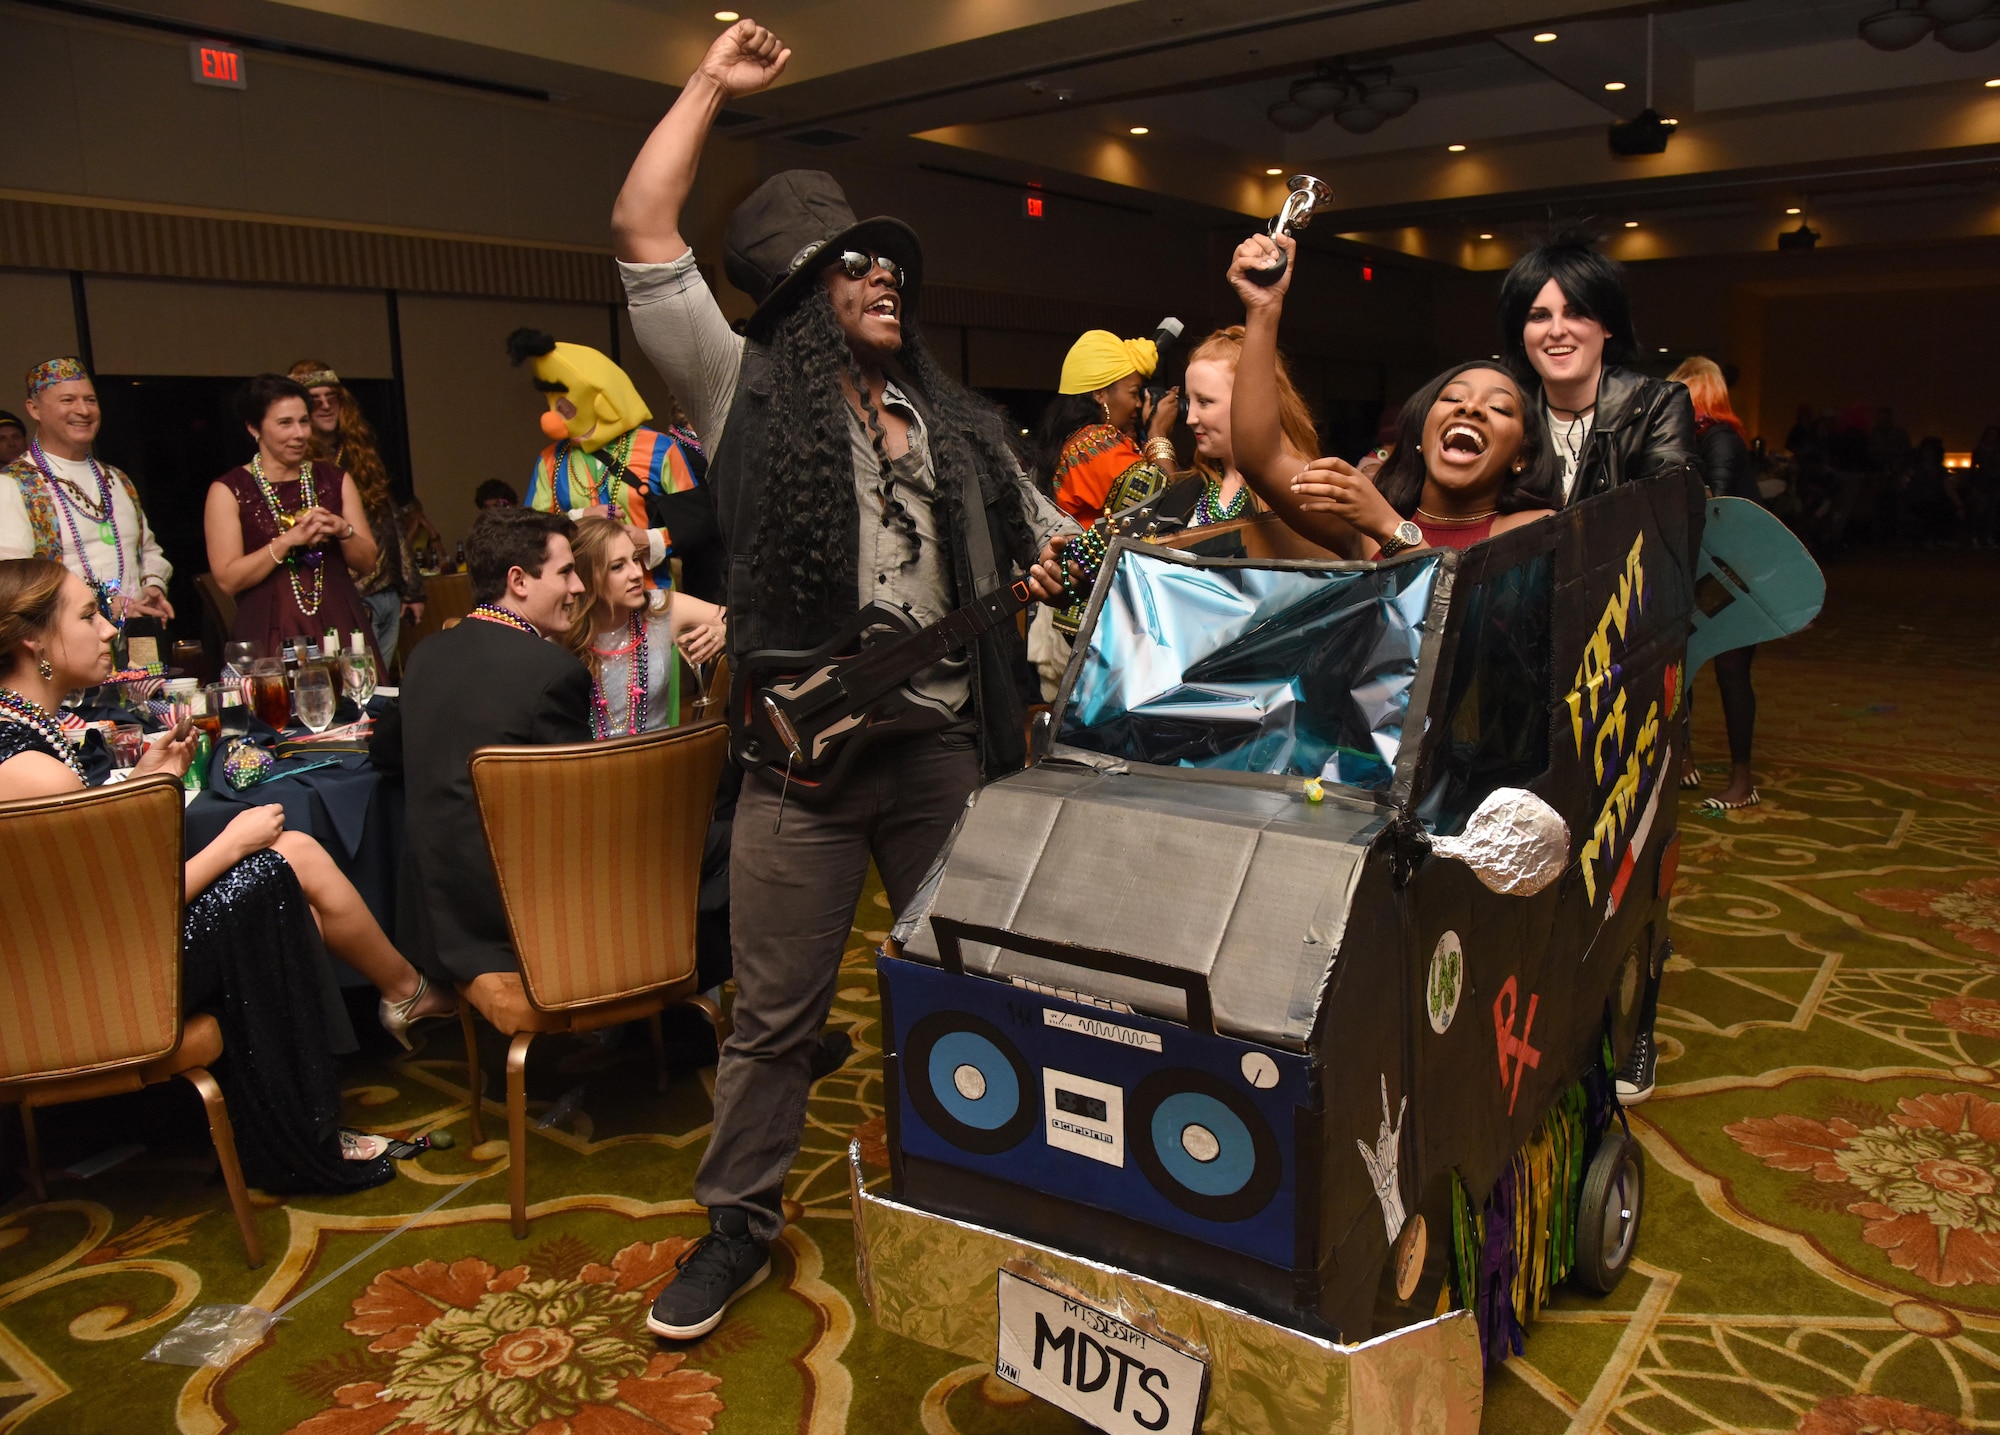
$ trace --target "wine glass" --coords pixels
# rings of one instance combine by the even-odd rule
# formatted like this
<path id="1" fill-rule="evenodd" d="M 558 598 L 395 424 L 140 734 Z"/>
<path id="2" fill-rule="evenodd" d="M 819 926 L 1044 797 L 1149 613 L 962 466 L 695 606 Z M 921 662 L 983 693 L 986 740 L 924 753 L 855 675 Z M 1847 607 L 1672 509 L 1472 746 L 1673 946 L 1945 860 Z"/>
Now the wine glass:
<path id="1" fill-rule="evenodd" d="M 301 723 L 315 733 L 323 732 L 331 725 L 335 712 L 335 694 L 331 678 L 325 667 L 320 665 L 302 665 L 297 672 L 292 695 L 295 713 Z"/>
<path id="2" fill-rule="evenodd" d="M 341 658 L 341 671 L 346 695 L 364 712 L 376 689 L 377 677 L 373 656 L 364 651 L 360 653 L 349 652 Z"/>

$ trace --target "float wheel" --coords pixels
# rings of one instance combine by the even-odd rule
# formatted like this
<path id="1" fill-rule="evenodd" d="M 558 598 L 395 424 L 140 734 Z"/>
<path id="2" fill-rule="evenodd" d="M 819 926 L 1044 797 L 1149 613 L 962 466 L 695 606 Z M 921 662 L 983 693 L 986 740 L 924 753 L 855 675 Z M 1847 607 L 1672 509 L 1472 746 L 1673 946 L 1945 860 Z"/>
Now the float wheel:
<path id="1" fill-rule="evenodd" d="M 1633 1258 L 1643 1211 L 1645 1176 L 1643 1153 L 1636 1141 L 1615 1126 L 1606 1132 L 1585 1174 L 1580 1195 L 1576 1229 L 1575 1277 L 1586 1289 L 1607 1296 L 1618 1286 Z"/>

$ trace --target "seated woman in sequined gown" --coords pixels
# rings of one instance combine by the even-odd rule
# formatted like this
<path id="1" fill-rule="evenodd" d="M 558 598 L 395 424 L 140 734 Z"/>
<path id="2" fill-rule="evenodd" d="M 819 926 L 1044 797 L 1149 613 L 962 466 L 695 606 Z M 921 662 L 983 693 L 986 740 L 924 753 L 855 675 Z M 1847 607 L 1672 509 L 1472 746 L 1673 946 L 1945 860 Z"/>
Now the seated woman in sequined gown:
<path id="1" fill-rule="evenodd" d="M 678 650 L 697 666 L 713 660 L 724 649 L 724 608 L 675 589 L 646 589 L 644 572 L 627 529 L 611 519 L 593 516 L 578 520 L 571 548 L 585 592 L 563 641 L 589 671 L 592 681 L 591 731 L 598 741 L 677 725 L 680 712 Z"/>
<path id="2" fill-rule="evenodd" d="M 326 987 L 314 949 L 316 921 L 328 952 L 367 976 L 382 993 L 382 1024 L 402 1041 L 411 1022 L 457 1010 L 449 991 L 434 989 L 392 946 L 347 878 L 311 837 L 284 831 L 280 806 L 249 808 L 186 862 L 182 1009 L 209 1011 L 222 1027 L 225 1050 L 212 1070 L 225 1093 L 247 1180 L 269 1192 L 350 1190 L 378 1184 L 394 1174 L 388 1159 L 372 1156 L 370 1143 L 338 1128 L 339 1088 L 327 1030 Z M 0 560 L 0 801 L 62 795 L 86 786 L 83 768 L 54 715 L 65 693 L 101 682 L 110 670 L 113 630 L 88 587 L 59 563 L 38 559 Z M 141 759 L 134 773 L 184 774 L 192 753 L 192 733 L 159 743 Z"/>

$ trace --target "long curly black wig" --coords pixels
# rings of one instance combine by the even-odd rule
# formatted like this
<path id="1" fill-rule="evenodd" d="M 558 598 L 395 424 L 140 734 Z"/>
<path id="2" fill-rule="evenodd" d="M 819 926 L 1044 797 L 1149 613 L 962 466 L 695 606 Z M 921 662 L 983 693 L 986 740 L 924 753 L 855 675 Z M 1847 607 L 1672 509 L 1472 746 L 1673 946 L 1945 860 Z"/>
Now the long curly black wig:
<path id="1" fill-rule="evenodd" d="M 917 560 L 916 526 L 884 448 L 884 430 L 866 382 L 823 286 L 813 285 L 770 331 L 768 347 L 772 371 L 767 494 L 757 549 L 759 592 L 774 614 L 810 620 L 854 608 L 854 554 L 846 545 L 855 482 L 843 374 L 860 397 L 867 431 L 876 452 L 883 509 L 907 540 L 906 568 Z M 989 505 L 1011 488 L 1017 467 L 1000 411 L 941 370 L 911 315 L 903 314 L 903 345 L 890 367 L 890 377 L 910 391 L 926 413 L 936 493 L 933 503 L 937 532 L 954 532 L 961 516 L 964 476 L 970 467 Z M 1025 515 L 1016 502 L 1002 502 L 1007 546 L 1018 559 L 1031 553 L 1033 540 Z"/>

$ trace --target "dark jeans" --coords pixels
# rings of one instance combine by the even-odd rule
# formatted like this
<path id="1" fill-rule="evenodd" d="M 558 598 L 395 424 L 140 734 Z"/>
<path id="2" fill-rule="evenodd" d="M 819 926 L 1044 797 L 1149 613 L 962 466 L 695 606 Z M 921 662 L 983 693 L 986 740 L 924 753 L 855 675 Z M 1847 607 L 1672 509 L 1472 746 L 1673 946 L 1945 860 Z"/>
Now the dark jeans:
<path id="1" fill-rule="evenodd" d="M 731 931 L 737 987 L 732 1032 L 722 1051 L 716 1075 L 713 1133 L 695 1179 L 694 1194 L 706 1207 L 743 1207 L 755 1237 L 771 1241 L 783 1227 L 782 1186 L 799 1147 L 810 1082 L 809 1061 L 828 1014 L 871 857 L 881 875 L 893 913 L 909 903 L 979 781 L 975 738 L 968 732 L 920 736 L 886 742 L 863 753 L 835 795 L 807 806 L 795 791 L 783 809 L 782 831 L 773 832 L 781 784 L 758 773 L 746 778 L 736 814 L 730 872 Z"/>

